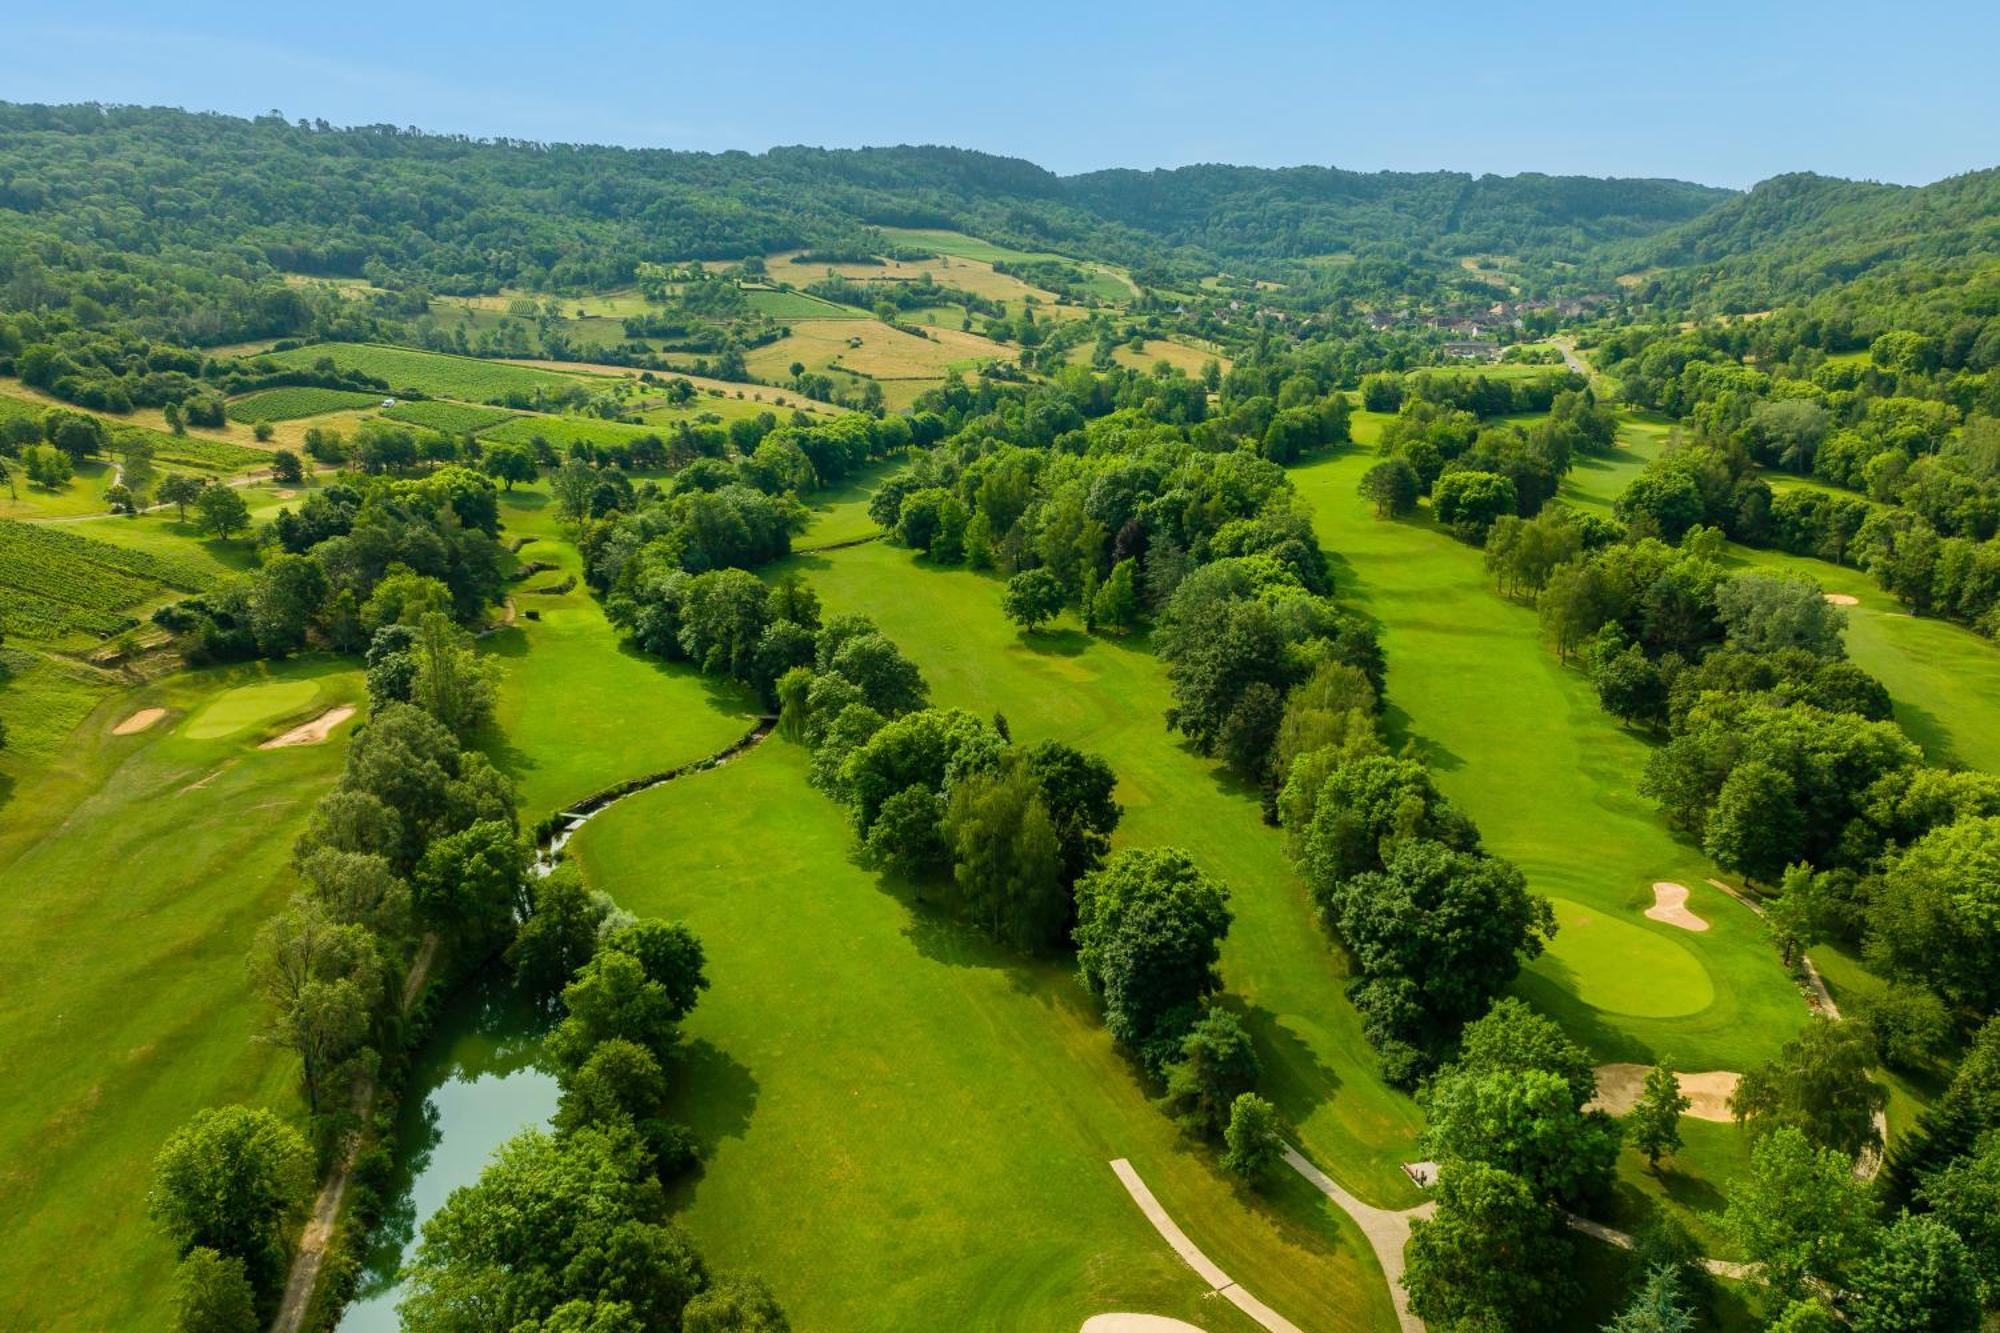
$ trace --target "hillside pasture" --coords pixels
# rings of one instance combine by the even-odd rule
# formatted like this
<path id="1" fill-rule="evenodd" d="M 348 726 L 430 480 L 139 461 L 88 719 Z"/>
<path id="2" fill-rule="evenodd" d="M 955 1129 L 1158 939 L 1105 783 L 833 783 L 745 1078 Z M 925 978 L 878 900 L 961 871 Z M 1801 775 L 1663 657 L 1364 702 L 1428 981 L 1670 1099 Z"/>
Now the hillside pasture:
<path id="1" fill-rule="evenodd" d="M 757 314 L 781 321 L 792 321 L 804 319 L 857 319 L 869 317 L 869 313 L 800 291 L 787 291 L 761 287 L 745 288 L 745 299 L 750 309 Z"/>
<path id="2" fill-rule="evenodd" d="M 1045 251 L 1022 251 L 949 230 L 886 227 L 881 229 L 884 235 L 905 246 L 930 250 L 940 255 L 985 263 L 1055 261 L 1073 265 L 1086 273 L 1085 291 L 1107 303 L 1120 303 L 1130 299 L 1136 292 L 1130 280 L 1112 266 Z"/>

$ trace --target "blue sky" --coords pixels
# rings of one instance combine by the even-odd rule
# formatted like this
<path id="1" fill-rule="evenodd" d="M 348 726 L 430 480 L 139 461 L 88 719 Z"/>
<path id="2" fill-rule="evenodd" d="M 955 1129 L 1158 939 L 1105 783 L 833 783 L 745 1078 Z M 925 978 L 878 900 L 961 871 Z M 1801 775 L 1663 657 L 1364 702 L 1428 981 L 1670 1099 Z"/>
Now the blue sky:
<path id="1" fill-rule="evenodd" d="M 682 148 L 759 150 L 775 144 L 944 143 L 1024 157 L 1060 172 L 1201 162 L 1675 177 L 1740 187 L 1789 169 L 1917 184 L 2000 162 L 2000 82 L 1990 62 L 2000 46 L 2000 5 L 1675 3 L 1294 3 L 930 3 L 570 3 L 238 5 L 101 0 L 9 18 L 13 50 L 0 98 L 21 101 L 99 100 L 404 125 L 468 134 Z"/>

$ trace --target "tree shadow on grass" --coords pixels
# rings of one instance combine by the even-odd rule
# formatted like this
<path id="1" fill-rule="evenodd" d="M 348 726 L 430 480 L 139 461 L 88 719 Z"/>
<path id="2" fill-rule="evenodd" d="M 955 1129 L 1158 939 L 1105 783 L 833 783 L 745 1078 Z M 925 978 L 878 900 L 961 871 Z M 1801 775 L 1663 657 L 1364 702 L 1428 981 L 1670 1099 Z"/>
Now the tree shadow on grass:
<path id="1" fill-rule="evenodd" d="M 1524 967 L 1508 990 L 1536 1009 L 1556 1019 L 1570 1037 L 1603 1062 L 1654 1063 L 1657 1053 L 1647 1044 L 1613 1023 L 1612 1017 L 1581 1000 L 1575 991 L 1575 973 L 1561 960 L 1545 953 L 1532 971 Z"/>
<path id="2" fill-rule="evenodd" d="M 1894 719 L 1904 731 L 1923 751 L 1933 765 L 1951 767 L 1959 764 L 1955 749 L 1955 741 L 1948 727 L 1931 711 L 1899 699 L 1894 706 Z"/>
<path id="3" fill-rule="evenodd" d="M 1040 629 L 1022 634 L 1019 639 L 1022 646 L 1039 655 L 1075 657 L 1086 651 L 1092 645 L 1092 636 L 1082 630 L 1074 628 Z"/>
<path id="4" fill-rule="evenodd" d="M 1287 1122 L 1298 1124 L 1306 1120 L 1321 1106 L 1336 1097 L 1343 1083 L 1338 1073 L 1322 1061 L 1317 1053 L 1266 1008 L 1245 1003 L 1241 998 L 1227 993 L 1216 1000 L 1217 1007 L 1234 1011 L 1255 1044 L 1264 1073 L 1259 1086 Z"/>
<path id="5" fill-rule="evenodd" d="M 1441 772 L 1450 772 L 1462 769 L 1465 765 L 1464 758 L 1439 742 L 1416 731 L 1412 717 L 1393 700 L 1385 701 L 1380 722 L 1392 750 L 1399 750 L 1406 745 L 1414 745 L 1420 757 L 1431 768 Z"/>
<path id="6" fill-rule="evenodd" d="M 672 1062 L 669 1080 L 677 1092 L 669 1098 L 669 1112 L 690 1126 L 705 1149 L 711 1149 L 723 1139 L 742 1139 L 747 1132 L 758 1103 L 760 1086 L 750 1068 L 707 1039 L 699 1038 L 684 1042 Z"/>

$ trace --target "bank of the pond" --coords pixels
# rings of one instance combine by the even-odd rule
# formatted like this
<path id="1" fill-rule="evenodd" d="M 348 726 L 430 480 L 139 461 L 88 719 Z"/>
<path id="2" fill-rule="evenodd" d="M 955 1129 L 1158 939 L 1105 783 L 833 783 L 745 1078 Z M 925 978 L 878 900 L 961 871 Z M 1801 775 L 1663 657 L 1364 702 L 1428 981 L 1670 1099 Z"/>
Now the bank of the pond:
<path id="1" fill-rule="evenodd" d="M 423 1226 L 454 1189 L 475 1183 L 493 1151 L 522 1130 L 546 1124 L 557 1108 L 558 1090 L 554 1078 L 536 1064 L 546 1023 L 499 981 L 468 987 L 447 1003 L 412 1071 L 397 1128 L 392 1195 L 372 1241 L 355 1295 L 337 1326 L 341 1333 L 391 1333 L 399 1327 L 395 1306 L 404 1293 L 398 1275 Z"/>

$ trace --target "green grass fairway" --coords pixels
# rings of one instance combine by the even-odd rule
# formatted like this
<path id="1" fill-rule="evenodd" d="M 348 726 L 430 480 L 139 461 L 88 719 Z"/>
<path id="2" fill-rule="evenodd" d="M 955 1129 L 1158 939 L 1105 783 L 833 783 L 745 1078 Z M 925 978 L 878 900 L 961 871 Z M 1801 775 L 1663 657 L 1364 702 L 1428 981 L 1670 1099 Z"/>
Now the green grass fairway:
<path id="1" fill-rule="evenodd" d="M 1543 956 L 1530 964 L 1529 971 L 1598 1010 L 1617 1015 L 1652 1018 L 1671 1018 L 1698 1012 L 1714 1001 L 1714 988 L 1705 968 L 1693 954 L 1658 932 L 1644 930 L 1621 919 L 1565 899 L 1553 899 L 1559 932 Z"/>
<path id="2" fill-rule="evenodd" d="M 50 763 L 0 755 L 0 967 L 8 978 L 7 1022 L 0 1024 L 0 1066 L 10 1074 L 11 1094 L 0 1107 L 0 1211 L 17 1221 L 0 1253 L 0 1328 L 168 1329 L 173 1252 L 145 1216 L 145 1193 L 154 1154 L 171 1132 L 202 1107 L 245 1100 L 303 1118 L 293 1060 L 252 1040 L 263 1018 L 243 967 L 256 931 L 293 888 L 287 858 L 310 804 L 331 784 L 346 756 L 345 740 L 273 751 L 256 750 L 254 732 L 223 740 L 191 740 L 175 722 L 237 687 L 269 681 L 306 686 L 329 703 L 361 699 L 360 673 L 325 658 L 182 674 L 100 703 Z M 118 721 L 147 705 L 169 708 L 169 717 L 136 736 L 110 735 Z"/>
<path id="3" fill-rule="evenodd" d="M 1359 1235 L 1301 1180 L 1283 1179 L 1264 1197 L 1235 1188 L 1148 1102 L 1065 965 L 1023 963 L 857 869 L 843 812 L 806 786 L 804 750 L 774 739 L 737 762 L 637 796 L 588 824 L 572 846 L 590 881 L 633 911 L 685 919 L 704 941 L 712 987 L 688 1022 L 688 1057 L 672 1077 L 683 1117 L 712 1150 L 701 1174 L 682 1190 L 683 1220 L 717 1269 L 755 1269 L 769 1280 L 796 1327 L 832 1333 L 893 1328 L 1074 1330 L 1088 1315 L 1121 1309 L 1175 1316 L 1217 1333 L 1255 1333 L 1247 1319 L 1212 1295 L 1146 1223 L 1107 1165 L 1127 1156 L 1191 1238 L 1244 1287 L 1305 1329 L 1381 1329 L 1393 1320 L 1380 1274 Z"/>
<path id="4" fill-rule="evenodd" d="M 567 593 L 550 597 L 512 589 L 517 611 L 538 610 L 539 621 L 521 619 L 480 639 L 482 649 L 498 658 L 504 671 L 497 717 L 504 738 L 494 760 L 517 784 L 523 821 L 528 824 L 621 780 L 677 766 L 724 748 L 749 730 L 756 709 L 750 697 L 735 686 L 699 675 L 692 667 L 647 657 L 623 643 L 595 598 L 580 584 Z M 575 548 L 560 534 L 545 491 L 524 489 L 502 494 L 502 520 L 508 534 L 536 536 L 519 558 L 558 565 L 558 572 L 527 580 L 538 586 L 581 571 Z"/>
<path id="5" fill-rule="evenodd" d="M 299 711 L 312 702 L 319 693 L 319 686 L 311 680 L 286 679 L 242 685 L 221 693 L 195 714 L 182 731 L 189 740 L 214 740 L 234 735 L 255 725 Z"/>
<path id="6" fill-rule="evenodd" d="M 1070 624 L 1024 639 L 999 611 L 999 582 L 974 573 L 929 567 L 903 548 L 871 544 L 795 558 L 832 611 L 865 611 L 923 668 L 936 703 L 1005 714 L 1017 741 L 1057 738 L 1105 756 L 1120 778 L 1118 797 L 1127 810 L 1117 838 L 1120 845 L 1183 845 L 1232 889 L 1235 919 L 1222 956 L 1225 984 L 1240 1001 L 1266 1067 L 1265 1091 L 1294 1125 L 1304 1148 L 1322 1167 L 1358 1193 L 1386 1206 L 1414 1203 L 1418 1197 L 1401 1173 L 1419 1123 L 1413 1103 L 1382 1085 L 1356 1015 L 1345 998 L 1346 966 L 1314 922 L 1306 892 L 1282 856 L 1277 832 L 1262 823 L 1257 799 L 1214 763 L 1191 753 L 1162 724 L 1168 701 L 1163 669 L 1142 640 L 1091 639 Z"/>
<path id="7" fill-rule="evenodd" d="M 1543 647 L 1533 609 L 1499 597 L 1483 569 L 1480 552 L 1432 528 L 1427 516 L 1411 522 L 1378 521 L 1354 488 L 1375 455 L 1358 449 L 1293 471 L 1294 480 L 1317 514 L 1320 535 L 1334 560 L 1339 594 L 1377 618 L 1388 660 L 1388 720 L 1396 740 L 1413 739 L 1427 755 L 1443 789 L 1478 821 L 1488 845 L 1520 866 L 1534 889 L 1598 914 L 1697 959 L 1715 998 L 1700 1010 L 1663 1017 L 1601 1009 L 1573 988 L 1577 979 L 1550 975 L 1554 960 L 1527 974 L 1519 987 L 1603 1059 L 1651 1062 L 1664 1051 L 1688 1068 L 1742 1070 L 1760 1062 L 1805 1021 L 1806 1011 L 1752 912 L 1703 884 L 1717 870 L 1698 849 L 1671 835 L 1637 787 L 1649 744 L 1602 712 L 1588 679 Z M 1707 933 L 1690 933 L 1642 917 L 1655 880 L 1673 880 L 1695 890 L 1689 907 L 1712 924 Z"/>

